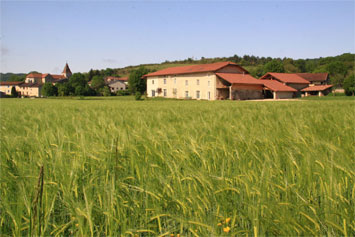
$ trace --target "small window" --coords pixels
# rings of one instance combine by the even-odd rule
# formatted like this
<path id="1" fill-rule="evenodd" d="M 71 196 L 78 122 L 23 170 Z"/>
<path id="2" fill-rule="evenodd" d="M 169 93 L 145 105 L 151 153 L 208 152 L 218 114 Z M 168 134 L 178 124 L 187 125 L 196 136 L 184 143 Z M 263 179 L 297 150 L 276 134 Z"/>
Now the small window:
<path id="1" fill-rule="evenodd" d="M 185 84 L 187 87 L 188 83 L 188 80 L 185 80 Z"/>
<path id="2" fill-rule="evenodd" d="M 210 92 L 208 92 L 207 95 L 208 100 L 210 100 L 211 96 Z"/>
<path id="3" fill-rule="evenodd" d="M 173 94 L 176 95 L 177 93 L 177 88 L 174 88 L 173 90 Z"/>
<path id="4" fill-rule="evenodd" d="M 189 92 L 187 91 L 185 91 L 185 96 L 186 98 L 189 97 Z"/>
<path id="5" fill-rule="evenodd" d="M 199 99 L 200 97 L 200 91 L 196 91 L 196 98 Z"/>
<path id="6" fill-rule="evenodd" d="M 154 84 L 154 80 L 152 80 L 152 84 Z"/>
<path id="7" fill-rule="evenodd" d="M 151 93 L 152 93 L 152 97 L 155 97 L 155 90 L 152 90 Z"/>
<path id="8" fill-rule="evenodd" d="M 164 84 L 166 84 L 166 79 L 164 77 Z"/>
<path id="9" fill-rule="evenodd" d="M 210 81 L 208 81 L 208 86 L 210 86 Z"/>
<path id="10" fill-rule="evenodd" d="M 198 78 L 197 81 L 197 85 L 200 85 L 200 82 Z"/>
<path id="11" fill-rule="evenodd" d="M 168 96 L 167 95 L 167 89 L 164 89 L 163 92 L 164 97 Z"/>

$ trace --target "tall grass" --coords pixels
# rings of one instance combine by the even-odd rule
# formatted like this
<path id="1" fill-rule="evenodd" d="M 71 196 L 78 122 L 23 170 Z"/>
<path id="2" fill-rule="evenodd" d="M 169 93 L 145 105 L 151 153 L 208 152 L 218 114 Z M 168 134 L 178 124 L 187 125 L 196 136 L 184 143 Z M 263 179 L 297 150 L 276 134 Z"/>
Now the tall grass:
<path id="1" fill-rule="evenodd" d="M 354 101 L 292 101 L 284 102 L 188 101 L 73 100 L 36 99 L 1 99 L 0 235 L 77 235 L 81 236 L 116 235 L 162 236 L 171 234 L 184 236 L 233 235 L 355 235 L 355 181 L 354 146 L 355 142 Z M 44 166 L 42 201 L 34 208 L 34 201 L 39 194 L 40 168 Z"/>

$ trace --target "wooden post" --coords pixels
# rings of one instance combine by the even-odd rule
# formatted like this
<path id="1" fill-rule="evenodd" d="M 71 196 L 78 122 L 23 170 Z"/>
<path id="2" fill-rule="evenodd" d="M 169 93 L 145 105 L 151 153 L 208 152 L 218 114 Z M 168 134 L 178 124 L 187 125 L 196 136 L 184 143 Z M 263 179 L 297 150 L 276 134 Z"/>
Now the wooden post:
<path id="1" fill-rule="evenodd" d="M 233 100 L 232 95 L 232 86 L 233 85 L 229 86 L 229 99 L 232 100 Z"/>

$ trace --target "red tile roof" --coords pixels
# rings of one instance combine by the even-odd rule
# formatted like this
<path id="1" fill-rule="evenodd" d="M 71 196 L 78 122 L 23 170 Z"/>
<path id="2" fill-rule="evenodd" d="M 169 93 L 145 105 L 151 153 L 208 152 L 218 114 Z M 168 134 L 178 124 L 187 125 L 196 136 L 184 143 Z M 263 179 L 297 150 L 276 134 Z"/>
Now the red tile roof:
<path id="1" fill-rule="evenodd" d="M 128 81 L 128 77 L 122 77 L 117 80 L 124 81 Z"/>
<path id="2" fill-rule="evenodd" d="M 31 73 L 27 75 L 26 78 L 43 78 L 41 77 L 45 74 L 39 73 Z"/>
<path id="3" fill-rule="evenodd" d="M 0 85 L 7 86 L 19 85 L 23 83 L 22 81 L 18 81 L 10 82 L 6 81 L 2 81 L 1 80 Z"/>
<path id="4" fill-rule="evenodd" d="M 255 78 L 248 74 L 244 74 L 228 73 L 216 73 L 217 76 L 227 81 L 232 84 L 248 84 L 259 85 L 263 85 L 263 83 L 259 80 Z"/>
<path id="5" fill-rule="evenodd" d="M 311 82 L 314 81 L 321 82 L 326 81 L 328 77 L 328 73 L 295 73 L 299 76 L 300 76 L 305 79 Z"/>
<path id="6" fill-rule="evenodd" d="M 273 91 L 293 92 L 297 92 L 297 90 L 291 87 L 285 85 L 276 80 L 260 80 L 264 85 L 264 86 Z"/>
<path id="7" fill-rule="evenodd" d="M 313 91 L 323 91 L 332 87 L 334 86 L 332 85 L 317 85 L 313 86 L 310 86 L 301 90 L 302 91 L 306 92 Z"/>
<path id="8" fill-rule="evenodd" d="M 24 83 L 19 86 L 21 87 L 41 87 L 42 85 L 41 84 L 33 83 Z"/>
<path id="9" fill-rule="evenodd" d="M 50 74 L 53 78 L 54 79 L 59 80 L 57 79 L 62 79 L 67 78 L 65 76 L 61 75 L 54 74 Z"/>
<path id="10" fill-rule="evenodd" d="M 197 73 L 204 72 L 214 72 L 220 69 L 229 65 L 233 65 L 237 66 L 243 71 L 248 74 L 248 71 L 236 64 L 231 62 L 216 62 L 218 63 L 207 64 L 193 65 L 177 67 L 173 67 L 160 70 L 156 72 L 150 73 L 143 76 L 143 77 L 156 76 L 168 75 L 183 74 Z"/>
<path id="11" fill-rule="evenodd" d="M 301 77 L 296 74 L 292 73 L 273 73 L 269 72 L 267 73 L 260 78 L 263 79 L 269 79 L 270 77 L 270 76 L 280 81 L 285 83 L 300 84 L 310 84 L 310 82 Z"/>

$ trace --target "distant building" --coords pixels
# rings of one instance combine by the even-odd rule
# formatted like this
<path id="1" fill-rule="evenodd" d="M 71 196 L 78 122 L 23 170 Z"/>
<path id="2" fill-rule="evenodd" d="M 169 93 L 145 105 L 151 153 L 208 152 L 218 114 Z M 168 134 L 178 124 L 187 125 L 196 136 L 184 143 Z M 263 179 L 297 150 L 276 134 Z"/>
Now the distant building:
<path id="1" fill-rule="evenodd" d="M 111 92 L 114 93 L 121 90 L 126 90 L 127 88 L 127 84 L 128 78 L 126 77 L 122 77 L 124 78 L 118 77 L 109 76 L 104 78 L 105 84 L 109 87 Z"/>

